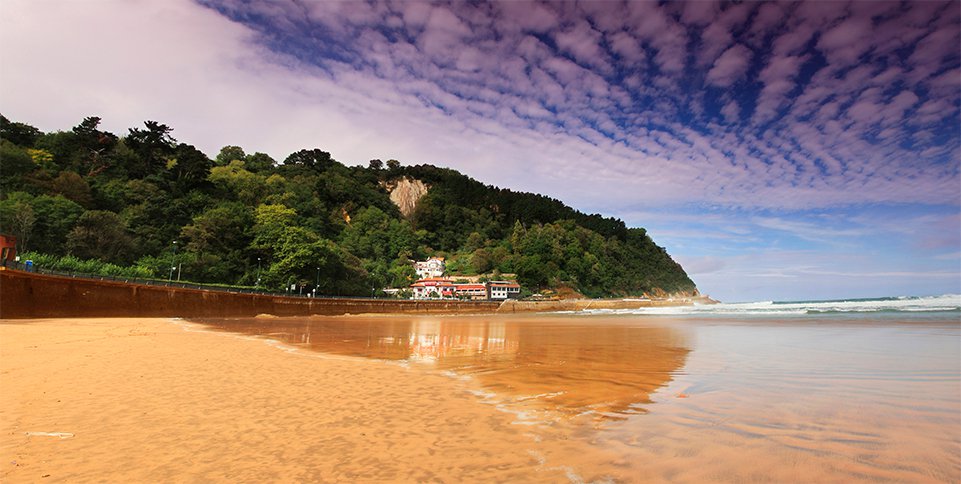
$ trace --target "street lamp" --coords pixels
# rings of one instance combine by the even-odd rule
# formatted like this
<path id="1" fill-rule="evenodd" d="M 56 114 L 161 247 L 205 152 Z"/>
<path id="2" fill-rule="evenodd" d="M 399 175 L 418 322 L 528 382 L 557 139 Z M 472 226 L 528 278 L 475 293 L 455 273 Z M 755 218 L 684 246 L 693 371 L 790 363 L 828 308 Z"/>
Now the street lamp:
<path id="1" fill-rule="evenodd" d="M 260 281 L 261 265 L 261 257 L 257 257 L 258 262 L 258 266 L 256 283 L 256 287 L 259 288 Z"/>
<path id="2" fill-rule="evenodd" d="M 173 241 L 173 260 L 168 277 L 168 281 L 172 281 L 172 277 L 173 273 L 177 266 L 176 264 L 177 244 L 177 240 Z"/>
<path id="3" fill-rule="evenodd" d="M 316 267 L 316 281 L 314 291 L 314 292 L 316 296 L 317 289 L 319 286 L 320 268 L 318 267 Z"/>

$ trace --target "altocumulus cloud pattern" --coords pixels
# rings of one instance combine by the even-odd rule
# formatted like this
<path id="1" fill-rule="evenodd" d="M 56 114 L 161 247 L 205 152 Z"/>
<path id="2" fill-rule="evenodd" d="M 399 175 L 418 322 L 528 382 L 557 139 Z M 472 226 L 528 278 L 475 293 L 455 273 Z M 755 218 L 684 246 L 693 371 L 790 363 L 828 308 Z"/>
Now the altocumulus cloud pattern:
<path id="1" fill-rule="evenodd" d="M 534 175 L 565 171 L 571 180 L 610 181 L 610 196 L 663 202 L 715 203 L 734 207 L 807 208 L 862 203 L 957 204 L 959 168 L 959 5 L 955 2 L 754 3 L 706 2 L 675 3 L 625 2 L 544 3 L 534 2 L 253 2 L 222 0 L 200 3 L 256 32 L 256 40 L 291 69 L 303 70 L 363 93 L 370 103 L 426 114 L 466 140 L 497 140 L 502 149 L 541 154 L 541 162 L 529 166 Z"/>

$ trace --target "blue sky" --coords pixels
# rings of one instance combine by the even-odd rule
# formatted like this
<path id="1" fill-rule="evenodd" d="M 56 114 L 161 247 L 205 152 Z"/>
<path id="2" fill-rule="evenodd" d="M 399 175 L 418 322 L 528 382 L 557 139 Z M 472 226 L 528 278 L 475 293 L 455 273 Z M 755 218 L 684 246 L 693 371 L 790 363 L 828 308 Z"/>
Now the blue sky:
<path id="1" fill-rule="evenodd" d="M 452 167 L 490 184 L 551 195 L 581 210 L 617 216 L 633 226 L 642 226 L 686 268 L 703 292 L 728 301 L 961 293 L 961 121 L 961 4 L 957 2 L 671 2 L 493 3 L 232 1 L 140 1 L 34 2 L 10 0 L 0 3 L 0 112 L 48 131 L 73 126 L 86 115 L 102 116 L 105 127 L 119 134 L 149 118 L 174 126 L 176 137 L 213 155 L 229 143 L 282 158 L 300 148 L 321 147 L 346 164 L 364 164 L 372 157 Z"/>

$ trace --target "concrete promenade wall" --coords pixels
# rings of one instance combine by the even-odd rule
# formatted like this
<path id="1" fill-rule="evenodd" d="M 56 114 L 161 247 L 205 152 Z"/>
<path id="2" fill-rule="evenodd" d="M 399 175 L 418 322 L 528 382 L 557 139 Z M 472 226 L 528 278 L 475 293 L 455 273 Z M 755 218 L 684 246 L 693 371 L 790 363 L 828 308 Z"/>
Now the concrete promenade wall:
<path id="1" fill-rule="evenodd" d="M 235 293 L 84 279 L 0 269 L 0 319 L 48 318 L 61 317 L 246 317 L 264 314 L 283 316 L 334 315 L 369 313 L 465 313 L 494 312 L 501 306 L 499 302 L 425 301 L 388 299 L 300 298 L 258 294 Z"/>

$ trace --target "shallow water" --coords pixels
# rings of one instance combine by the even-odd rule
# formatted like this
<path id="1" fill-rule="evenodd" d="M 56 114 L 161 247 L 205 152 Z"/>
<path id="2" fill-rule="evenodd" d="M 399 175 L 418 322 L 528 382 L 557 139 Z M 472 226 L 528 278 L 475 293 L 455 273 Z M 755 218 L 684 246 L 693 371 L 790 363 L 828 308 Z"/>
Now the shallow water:
<path id="1" fill-rule="evenodd" d="M 911 481 L 956 482 L 961 480 L 961 323 L 956 312 L 926 314 L 823 315 L 789 318 L 622 315 L 422 316 L 320 317 L 203 321 L 221 330 L 264 336 L 313 351 L 388 360 L 409 366 L 413 370 L 449 374 L 452 386 L 473 392 L 480 403 L 494 405 L 530 429 L 531 454 L 546 465 L 563 466 L 571 480 L 664 481 Z"/>

